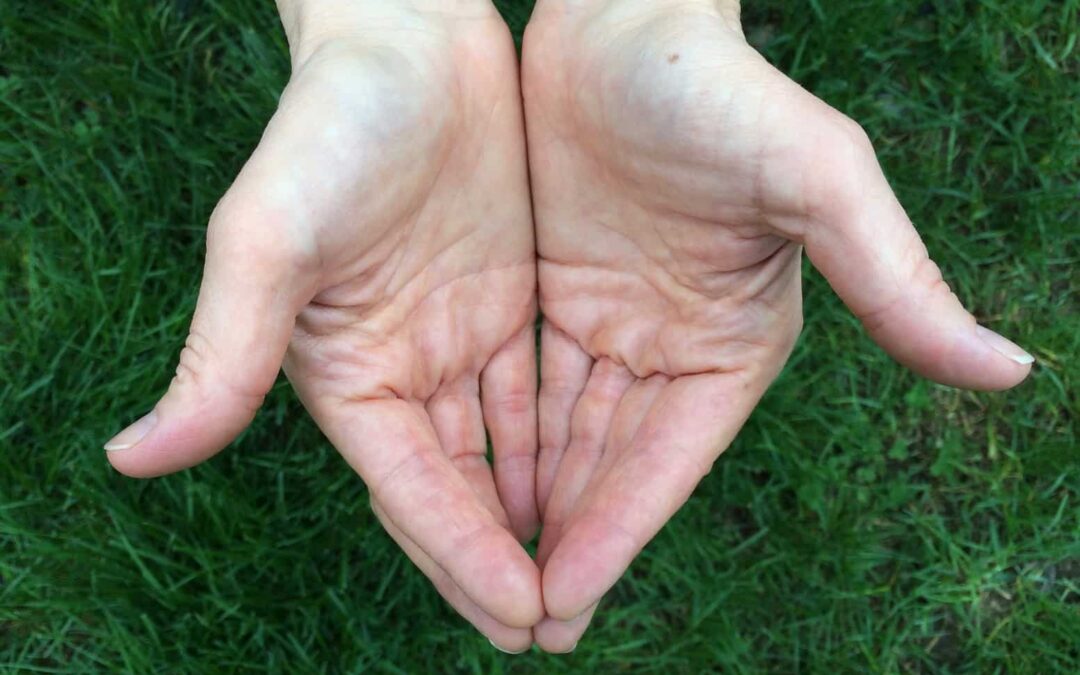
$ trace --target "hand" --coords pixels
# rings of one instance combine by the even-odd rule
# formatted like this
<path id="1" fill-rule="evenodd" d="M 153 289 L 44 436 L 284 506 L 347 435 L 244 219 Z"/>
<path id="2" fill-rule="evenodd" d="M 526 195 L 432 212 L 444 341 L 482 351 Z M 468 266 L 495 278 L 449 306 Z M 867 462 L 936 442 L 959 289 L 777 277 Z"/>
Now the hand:
<path id="1" fill-rule="evenodd" d="M 533 493 L 536 446 L 535 260 L 516 58 L 507 28 L 487 1 L 413 3 L 322 1 L 280 4 L 293 55 L 293 75 L 257 149 L 211 217 L 204 277 L 190 334 L 174 381 L 151 413 L 109 443 L 109 461 L 130 476 L 153 476 L 190 467 L 219 451 L 249 423 L 282 367 L 317 424 L 370 487 L 374 509 L 388 531 L 456 609 L 503 649 L 520 650 L 532 644 L 530 627 L 543 616 L 538 569 L 515 538 L 529 539 L 538 524 Z M 494 447 L 494 473 L 486 460 L 485 423 Z"/>
<path id="2" fill-rule="evenodd" d="M 538 498 L 543 524 L 539 555 L 547 617 L 533 632 L 538 644 L 548 651 L 566 651 L 576 644 L 602 596 L 687 497 L 740 428 L 787 358 L 801 328 L 800 260 L 802 248 L 877 342 L 901 363 L 938 382 L 975 389 L 1004 389 L 1023 380 L 1032 358 L 1000 336 L 979 327 L 950 291 L 888 185 L 865 134 L 852 122 L 776 71 L 744 41 L 735 3 L 724 1 L 541 0 L 525 36 L 523 80 L 537 236 L 542 329 Z"/>

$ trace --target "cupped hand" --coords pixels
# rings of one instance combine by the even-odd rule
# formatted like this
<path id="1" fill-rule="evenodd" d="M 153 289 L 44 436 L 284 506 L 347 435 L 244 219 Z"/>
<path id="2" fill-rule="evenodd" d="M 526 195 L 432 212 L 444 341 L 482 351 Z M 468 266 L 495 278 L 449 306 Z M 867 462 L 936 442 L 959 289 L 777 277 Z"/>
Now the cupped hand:
<path id="1" fill-rule="evenodd" d="M 681 505 L 735 435 L 789 355 L 801 327 L 800 264 L 803 250 L 877 342 L 903 364 L 938 382 L 974 389 L 1004 389 L 1019 383 L 1029 372 L 1031 357 L 1007 340 L 979 326 L 948 288 L 891 190 L 862 129 L 771 67 L 743 38 L 736 3 L 717 1 L 541 0 L 526 35 L 523 51 L 523 80 L 539 261 L 539 297 L 543 315 L 537 496 L 543 524 L 539 553 L 547 618 L 533 631 L 539 645 L 552 652 L 573 649 L 598 603 L 642 548 Z"/>
<path id="2" fill-rule="evenodd" d="M 251 421 L 281 366 L 317 424 L 369 487 L 374 508 L 388 531 L 456 609 L 503 649 L 521 650 L 533 643 L 530 628 L 543 616 L 539 571 L 517 540 L 531 537 L 538 522 L 533 494 L 536 445 L 535 258 L 516 56 L 507 28 L 487 1 L 416 7 L 404 2 L 280 4 L 293 52 L 293 74 L 258 147 L 211 217 L 204 276 L 190 333 L 174 381 L 151 413 L 109 443 L 109 461 L 130 476 L 153 476 L 190 467 L 222 449 Z M 494 468 L 486 462 L 486 426 L 492 439 Z"/>

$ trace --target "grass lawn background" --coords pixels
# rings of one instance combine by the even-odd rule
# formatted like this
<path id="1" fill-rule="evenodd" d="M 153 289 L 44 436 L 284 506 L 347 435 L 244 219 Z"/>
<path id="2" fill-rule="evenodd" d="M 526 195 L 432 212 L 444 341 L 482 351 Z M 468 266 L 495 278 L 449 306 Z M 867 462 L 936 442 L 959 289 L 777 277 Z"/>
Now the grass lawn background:
<path id="1" fill-rule="evenodd" d="M 270 0 L 72 1 L 3 0 L 0 17 L 0 670 L 176 672 L 283 671 L 487 672 L 626 671 L 697 672 L 716 666 L 731 672 L 1080 672 L 1080 453 L 1076 434 L 1080 370 L 1080 0 L 746 0 L 745 32 L 775 65 L 865 125 L 896 188 L 953 288 L 981 320 L 1033 351 L 1039 362 L 1027 383 L 1006 394 L 972 394 L 934 385 L 905 372 L 874 346 L 816 273 L 806 266 L 806 328 L 788 367 L 717 467 L 603 603 L 591 630 L 572 656 L 502 655 L 449 609 L 376 524 L 361 484 L 311 423 L 283 379 L 242 440 L 207 464 L 168 478 L 139 482 L 114 474 L 99 447 L 110 435 L 150 407 L 171 377 L 196 295 L 207 217 L 260 136 L 289 72 L 283 36 Z M 519 37 L 532 3 L 506 0 L 501 6 Z"/>

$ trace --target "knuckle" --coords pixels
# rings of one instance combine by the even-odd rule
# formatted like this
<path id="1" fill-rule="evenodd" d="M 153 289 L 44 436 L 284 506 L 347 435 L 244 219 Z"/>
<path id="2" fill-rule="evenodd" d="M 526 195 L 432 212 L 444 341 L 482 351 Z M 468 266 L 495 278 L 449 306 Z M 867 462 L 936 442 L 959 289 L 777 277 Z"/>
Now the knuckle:
<path id="1" fill-rule="evenodd" d="M 373 501 L 381 505 L 388 504 L 394 504 L 400 502 L 400 495 L 407 491 L 407 486 L 423 481 L 432 470 L 424 456 L 418 453 L 409 452 L 398 460 L 386 471 L 380 476 L 368 482 L 370 495 Z"/>
<path id="2" fill-rule="evenodd" d="M 516 474 L 531 475 L 535 473 L 538 459 L 537 455 L 527 447 L 525 448 L 511 448 L 506 451 L 499 454 L 495 459 L 495 466 L 498 472 L 504 474 Z"/>
<path id="3" fill-rule="evenodd" d="M 261 383 L 231 376 L 213 346 L 213 342 L 197 328 L 193 326 L 180 353 L 173 383 L 182 391 L 193 392 L 197 398 L 206 401 L 214 400 L 223 392 L 231 399 L 252 413 L 260 407 L 272 384 L 265 386 Z"/>
<path id="4" fill-rule="evenodd" d="M 867 186 L 879 169 L 874 148 L 867 133 L 857 122 L 842 114 L 836 113 L 830 119 L 825 132 L 818 140 L 819 144 L 814 154 L 822 160 L 820 166 L 808 176 L 808 205 L 811 218 L 824 224 L 852 216 L 851 210 L 860 204 Z"/>
<path id="5" fill-rule="evenodd" d="M 866 311 L 856 312 L 856 316 L 871 335 L 875 335 L 895 320 L 897 311 L 907 302 L 913 289 L 921 289 L 930 296 L 941 294 L 952 294 L 950 287 L 944 279 L 939 267 L 926 255 L 925 248 L 920 245 L 910 253 L 911 260 L 908 266 L 907 283 L 893 295 Z"/>
<path id="6" fill-rule="evenodd" d="M 876 164 L 876 155 L 870 137 L 860 124 L 848 116 L 838 113 L 832 118 L 830 127 L 824 138 L 828 146 L 828 154 L 835 158 L 835 167 L 845 174 L 862 174 L 866 169 L 868 161 Z M 853 178 L 849 175 L 845 178 Z"/>
<path id="7" fill-rule="evenodd" d="M 316 265 L 317 257 L 313 245 L 307 245 L 285 213 L 264 208 L 250 206 L 246 200 L 226 194 L 214 209 L 208 225 L 206 243 L 208 259 L 215 258 L 228 261 L 229 266 L 254 273 L 258 272 L 283 273 L 299 272 Z"/>
<path id="8" fill-rule="evenodd" d="M 203 388 L 203 374 L 209 370 L 208 363 L 211 359 L 212 344 L 196 330 L 191 330 L 180 353 L 174 380 L 178 385 L 198 389 Z"/>
<path id="9" fill-rule="evenodd" d="M 520 387 L 502 393 L 493 397 L 492 405 L 504 413 L 515 416 L 525 415 L 531 413 L 535 408 L 535 395 L 528 389 L 524 387 Z"/>
<path id="10" fill-rule="evenodd" d="M 583 390 L 584 384 L 551 375 L 545 375 L 542 380 L 539 392 L 539 398 L 546 403 L 555 405 L 562 401 L 566 400 L 571 402 L 576 400 Z"/>
<path id="11" fill-rule="evenodd" d="M 597 445 L 603 441 L 605 427 L 603 423 L 606 417 L 604 408 L 595 401 L 589 400 L 582 400 L 573 412 L 571 418 L 571 438 L 573 442 L 586 447 L 591 447 Z"/>
<path id="12" fill-rule="evenodd" d="M 850 148 L 858 152 L 863 153 L 868 152 L 873 154 L 873 145 L 869 136 L 863 126 L 853 119 L 845 115 L 840 115 L 837 120 L 837 127 L 840 133 L 845 139 Z"/>

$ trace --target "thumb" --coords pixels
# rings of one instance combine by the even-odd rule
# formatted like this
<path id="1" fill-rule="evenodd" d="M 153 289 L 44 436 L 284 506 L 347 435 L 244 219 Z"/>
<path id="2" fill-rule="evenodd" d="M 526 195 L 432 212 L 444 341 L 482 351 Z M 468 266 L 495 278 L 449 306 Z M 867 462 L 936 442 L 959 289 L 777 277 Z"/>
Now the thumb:
<path id="1" fill-rule="evenodd" d="M 300 257 L 266 233 L 281 230 L 269 222 L 248 216 L 230 217 L 224 199 L 211 219 L 203 278 L 188 338 L 181 353 L 176 374 L 167 391 L 150 412 L 114 437 L 105 446 L 110 463 L 120 472 L 133 477 L 149 477 L 177 471 L 202 462 L 231 442 L 250 422 L 275 380 L 294 327 L 296 314 L 305 300 L 303 278 L 308 275 Z"/>
<path id="2" fill-rule="evenodd" d="M 809 258 L 851 310 L 858 316 L 874 340 L 896 359 L 923 376 L 948 385 L 979 390 L 1002 390 L 1016 385 L 1027 376 L 1034 358 L 1011 341 L 977 324 L 950 289 L 887 182 L 864 131 L 845 117 L 819 159 L 811 183 L 812 222 L 807 228 L 804 241 Z"/>

